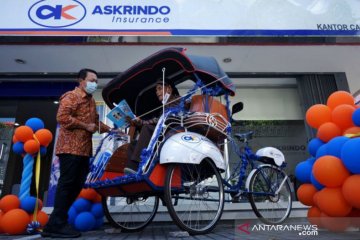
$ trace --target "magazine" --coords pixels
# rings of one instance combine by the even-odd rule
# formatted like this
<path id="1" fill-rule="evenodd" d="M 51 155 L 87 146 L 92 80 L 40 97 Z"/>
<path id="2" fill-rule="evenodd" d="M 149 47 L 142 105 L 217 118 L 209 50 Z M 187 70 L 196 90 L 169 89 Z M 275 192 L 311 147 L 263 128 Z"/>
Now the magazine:
<path id="1" fill-rule="evenodd" d="M 129 125 L 126 120 L 126 116 L 131 117 L 129 118 L 133 119 L 136 117 L 135 116 L 125 99 L 124 99 L 114 108 L 107 114 L 107 118 L 111 120 L 118 128 L 127 128 Z"/>

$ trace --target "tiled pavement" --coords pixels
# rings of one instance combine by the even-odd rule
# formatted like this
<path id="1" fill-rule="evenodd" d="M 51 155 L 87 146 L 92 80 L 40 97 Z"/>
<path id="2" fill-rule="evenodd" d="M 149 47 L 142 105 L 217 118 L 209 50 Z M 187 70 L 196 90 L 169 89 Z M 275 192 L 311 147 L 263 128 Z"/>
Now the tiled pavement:
<path id="1" fill-rule="evenodd" d="M 343 240 L 350 240 L 360 239 L 360 233 L 359 229 L 352 229 L 351 231 L 339 233 L 330 232 L 323 230 L 319 230 L 315 236 L 316 232 L 312 231 L 306 232 L 310 236 L 298 235 L 302 232 L 294 230 L 282 230 L 272 231 L 261 229 L 256 229 L 259 225 L 258 220 L 250 220 L 224 221 L 219 222 L 216 228 L 210 233 L 205 235 L 187 236 L 186 232 L 181 232 L 176 225 L 169 223 L 153 223 L 151 224 L 141 232 L 135 233 L 121 233 L 116 229 L 112 229 L 110 226 L 106 225 L 100 230 L 87 232 L 83 233 L 81 238 L 77 239 L 87 239 L 91 240 L 100 239 L 111 239 L 142 240 L 152 239 L 156 240 L 163 239 L 169 240 L 184 239 L 184 240 L 191 239 L 203 240 L 216 239 L 244 239 L 257 240 L 304 239 Z M 298 225 L 303 226 L 311 224 L 304 218 L 291 218 L 283 225 L 292 226 Z M 0 239 L 41 239 L 40 235 L 30 235 L 12 236 L 0 235 Z"/>

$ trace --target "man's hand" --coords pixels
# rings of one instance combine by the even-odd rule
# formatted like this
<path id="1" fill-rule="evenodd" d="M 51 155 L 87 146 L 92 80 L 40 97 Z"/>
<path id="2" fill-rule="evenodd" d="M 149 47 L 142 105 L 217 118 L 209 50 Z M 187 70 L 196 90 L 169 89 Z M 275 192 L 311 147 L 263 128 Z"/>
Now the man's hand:
<path id="1" fill-rule="evenodd" d="M 126 122 L 132 126 L 138 127 L 141 126 L 141 120 L 138 118 L 131 119 L 131 117 L 127 116 L 126 117 Z"/>
<path id="2" fill-rule="evenodd" d="M 95 123 L 88 123 L 90 124 L 86 124 L 86 130 L 92 133 L 95 133 L 97 131 L 97 127 Z"/>

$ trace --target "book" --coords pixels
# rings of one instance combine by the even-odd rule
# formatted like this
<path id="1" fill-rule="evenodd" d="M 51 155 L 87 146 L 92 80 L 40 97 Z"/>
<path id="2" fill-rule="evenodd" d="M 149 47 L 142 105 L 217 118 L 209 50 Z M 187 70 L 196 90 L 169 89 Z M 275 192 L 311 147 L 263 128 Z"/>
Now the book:
<path id="1" fill-rule="evenodd" d="M 129 125 L 129 123 L 127 123 L 126 118 L 127 116 L 134 120 L 135 116 L 125 99 L 124 99 L 118 104 L 107 114 L 107 118 L 111 120 L 118 128 L 127 128 Z"/>

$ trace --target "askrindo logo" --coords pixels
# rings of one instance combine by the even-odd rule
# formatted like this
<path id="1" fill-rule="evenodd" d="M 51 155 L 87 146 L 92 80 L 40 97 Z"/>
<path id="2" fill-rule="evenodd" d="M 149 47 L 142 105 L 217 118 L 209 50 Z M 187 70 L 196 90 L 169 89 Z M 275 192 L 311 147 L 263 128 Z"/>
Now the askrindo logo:
<path id="1" fill-rule="evenodd" d="M 41 0 L 32 5 L 28 11 L 28 15 L 31 21 L 36 24 L 43 27 L 56 28 L 61 28 L 71 26 L 76 24 L 83 20 L 86 15 L 86 9 L 83 4 L 76 0 Z"/>

